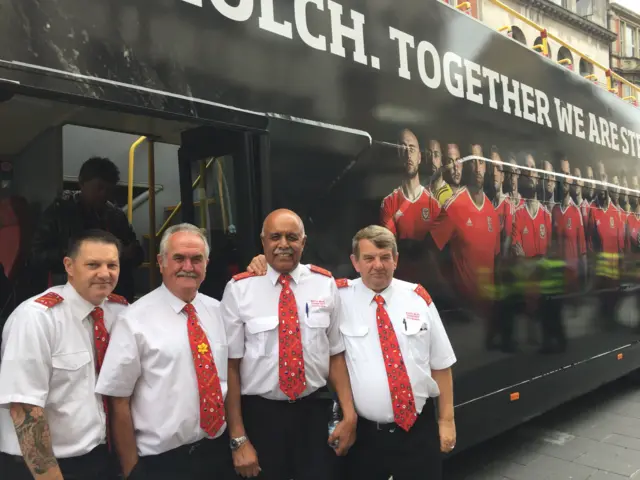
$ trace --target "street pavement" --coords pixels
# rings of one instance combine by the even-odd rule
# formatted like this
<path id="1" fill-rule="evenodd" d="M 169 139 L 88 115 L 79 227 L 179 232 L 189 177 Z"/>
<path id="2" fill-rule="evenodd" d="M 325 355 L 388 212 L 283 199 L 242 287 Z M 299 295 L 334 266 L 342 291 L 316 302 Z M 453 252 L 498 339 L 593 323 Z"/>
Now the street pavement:
<path id="1" fill-rule="evenodd" d="M 607 480 L 640 479 L 640 379 L 625 378 L 607 385 L 588 395 L 568 403 L 509 432 L 453 457 L 445 465 L 445 480 Z"/>

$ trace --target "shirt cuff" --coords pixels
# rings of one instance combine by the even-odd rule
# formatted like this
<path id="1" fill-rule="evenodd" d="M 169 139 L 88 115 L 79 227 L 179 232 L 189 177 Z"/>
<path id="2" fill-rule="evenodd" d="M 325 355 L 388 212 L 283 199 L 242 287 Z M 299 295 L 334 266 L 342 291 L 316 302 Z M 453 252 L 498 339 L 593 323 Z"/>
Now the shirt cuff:
<path id="1" fill-rule="evenodd" d="M 430 366 L 432 370 L 443 370 L 449 368 L 456 363 L 457 359 L 453 354 L 443 359 L 434 359 L 430 362 Z"/>
<path id="2" fill-rule="evenodd" d="M 16 394 L 9 394 L 0 396 L 0 408 L 4 408 L 8 409 L 12 403 L 19 403 L 37 406 L 37 407 L 44 408 L 46 403 L 46 398 Z"/>

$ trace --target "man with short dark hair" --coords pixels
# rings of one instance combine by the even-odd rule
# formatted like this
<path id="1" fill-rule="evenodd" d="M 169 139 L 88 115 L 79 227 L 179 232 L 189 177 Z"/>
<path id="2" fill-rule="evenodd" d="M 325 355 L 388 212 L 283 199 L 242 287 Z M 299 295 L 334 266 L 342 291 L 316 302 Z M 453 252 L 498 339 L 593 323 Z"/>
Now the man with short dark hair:
<path id="1" fill-rule="evenodd" d="M 117 316 L 128 302 L 123 298 L 112 294 L 119 275 L 119 240 L 109 232 L 89 230 L 71 241 L 63 264 L 69 280 L 64 286 L 56 286 L 22 303 L 9 318 L 3 332 L 2 357 L 0 364 L 0 471 L 10 480 L 45 479 L 114 480 L 108 449 L 108 413 L 103 398 L 95 392 L 96 381 L 110 337 L 111 328 Z"/>
<path id="2" fill-rule="evenodd" d="M 66 280 L 62 266 L 62 260 L 67 253 L 67 240 L 87 229 L 101 229 L 109 232 L 119 239 L 123 246 L 121 253 L 121 273 L 117 291 L 131 302 L 134 298 L 133 270 L 142 263 L 144 254 L 135 233 L 123 211 L 111 203 L 109 199 L 120 178 L 119 170 L 113 162 L 106 158 L 92 157 L 82 165 L 78 178 L 80 191 L 64 191 L 43 213 L 40 219 L 32 242 L 31 257 L 32 266 L 41 272 L 50 275 L 49 285 L 63 284 Z"/>

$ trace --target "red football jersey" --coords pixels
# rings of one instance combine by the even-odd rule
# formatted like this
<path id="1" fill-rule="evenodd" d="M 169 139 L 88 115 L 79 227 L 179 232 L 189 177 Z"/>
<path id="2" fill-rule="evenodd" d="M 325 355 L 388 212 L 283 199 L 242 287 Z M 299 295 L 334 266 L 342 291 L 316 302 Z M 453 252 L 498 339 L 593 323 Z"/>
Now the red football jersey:
<path id="1" fill-rule="evenodd" d="M 626 238 L 625 247 L 628 252 L 636 253 L 640 253 L 640 215 L 632 213 L 628 217 L 627 221 Z"/>
<path id="2" fill-rule="evenodd" d="M 587 226 L 587 240 L 589 249 L 594 252 L 619 253 L 624 249 L 624 230 L 623 221 L 620 210 L 611 204 L 605 209 L 598 207 L 593 202 L 589 211 L 589 220 Z"/>
<path id="3" fill-rule="evenodd" d="M 535 215 L 531 215 L 528 210 L 526 204 L 518 208 L 515 213 L 512 237 L 512 245 L 520 244 L 524 251 L 525 257 L 531 257 L 546 254 L 551 238 L 551 214 L 542 203 L 538 202 L 538 208 Z"/>
<path id="4" fill-rule="evenodd" d="M 553 234 L 554 240 L 558 242 L 559 248 L 562 255 L 566 262 L 568 267 L 577 271 L 579 265 L 578 258 L 586 253 L 586 244 L 584 227 L 581 213 L 579 209 L 571 199 L 568 205 L 565 209 L 560 204 L 556 204 L 552 212 L 553 228 Z"/>
<path id="5" fill-rule="evenodd" d="M 453 264 L 455 285 L 462 297 L 469 294 L 477 298 L 479 282 L 485 285 L 492 285 L 494 281 L 495 256 L 499 253 L 500 245 L 500 229 L 498 217 L 491 201 L 484 194 L 482 206 L 478 207 L 473 201 L 467 189 L 462 188 L 446 202 L 437 219 L 431 227 L 431 234 L 437 246 L 441 251 L 449 242 Z"/>
<path id="6" fill-rule="evenodd" d="M 500 226 L 500 231 L 506 235 L 511 237 L 512 230 L 514 209 L 512 204 L 508 196 L 504 196 L 498 200 L 493 202 L 499 220 Z"/>
<path id="7" fill-rule="evenodd" d="M 517 209 L 525 204 L 525 200 L 521 195 L 517 201 L 516 202 L 510 194 L 509 195 L 509 199 L 513 209 L 514 214 L 516 209 L 517 211 Z"/>
<path id="8" fill-rule="evenodd" d="M 381 201 L 380 220 L 381 225 L 389 229 L 399 239 L 408 239 L 423 240 L 432 224 L 439 214 L 441 208 L 438 202 L 426 188 L 422 187 L 422 194 L 413 202 L 407 199 L 404 195 L 401 187 L 399 187 Z"/>
<path id="9" fill-rule="evenodd" d="M 586 226 L 588 225 L 589 213 L 591 206 L 591 202 L 590 202 L 585 199 L 583 199 L 580 204 L 579 206 L 581 213 L 583 221 L 583 225 Z"/>

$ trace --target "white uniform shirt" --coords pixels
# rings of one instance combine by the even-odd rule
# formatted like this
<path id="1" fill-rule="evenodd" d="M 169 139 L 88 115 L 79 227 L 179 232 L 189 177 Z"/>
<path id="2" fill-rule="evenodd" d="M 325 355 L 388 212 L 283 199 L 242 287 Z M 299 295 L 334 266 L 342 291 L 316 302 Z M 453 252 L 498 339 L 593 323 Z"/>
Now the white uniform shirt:
<path id="1" fill-rule="evenodd" d="M 442 370 L 451 366 L 457 361 L 434 302 L 429 304 L 414 291 L 417 285 L 393 278 L 391 285 L 379 294 L 385 299 L 385 308 L 393 325 L 412 386 L 417 412 L 421 413 L 427 398 L 439 396 L 438 386 L 431 376 L 431 369 Z M 387 375 L 383 359 L 376 320 L 377 304 L 374 300 L 376 293 L 365 286 L 361 279 L 349 281 L 347 286 L 339 289 L 346 315 L 340 327 L 346 347 L 346 360 L 349 372 L 356 410 L 358 415 L 369 420 L 384 423 L 394 423 L 394 417 Z"/>
<path id="2" fill-rule="evenodd" d="M 279 389 L 279 363 L 278 306 L 282 286 L 278 281 L 280 274 L 268 265 L 267 275 L 249 277 L 231 281 L 227 284 L 220 307 L 229 341 L 229 358 L 241 358 L 241 395 L 259 395 L 272 400 L 285 400 L 289 398 Z M 330 357 L 344 351 L 344 345 L 339 330 L 339 326 L 343 312 L 337 287 L 333 277 L 312 271 L 308 266 L 299 265 L 291 273 L 292 280 L 290 286 L 296 299 L 300 324 L 307 387 L 301 398 L 326 385 L 329 372 Z"/>
<path id="3" fill-rule="evenodd" d="M 209 437 L 200 427 L 200 405 L 198 385 L 187 328 L 187 314 L 183 310 L 186 303 L 174 295 L 163 285 L 136 301 L 117 321 L 96 387 L 96 392 L 115 397 L 131 397 L 131 409 L 139 456 L 155 455 Z M 224 328 L 219 316 L 216 300 L 199 293 L 192 302 L 209 342 L 220 381 L 223 395 L 226 399 L 227 384 L 228 348 Z M 220 436 L 226 427 L 225 423 L 215 435 Z"/>
<path id="4" fill-rule="evenodd" d="M 90 315 L 95 306 L 81 297 L 69 283 L 63 286 L 56 286 L 23 302 L 10 316 L 3 331 L 2 354 L 0 365 L 0 442 L 0 451 L 13 455 L 22 455 L 9 410 L 10 403 L 23 403 L 43 407 L 51 432 L 54 456 L 64 458 L 84 455 L 106 441 L 106 418 L 101 396 L 95 393 L 96 375 L 93 321 Z M 126 305 L 106 300 L 102 305 L 106 329 L 110 332 L 118 314 L 126 309 Z M 34 301 L 48 292 L 54 292 L 63 298 L 62 302 L 50 308 Z"/>

